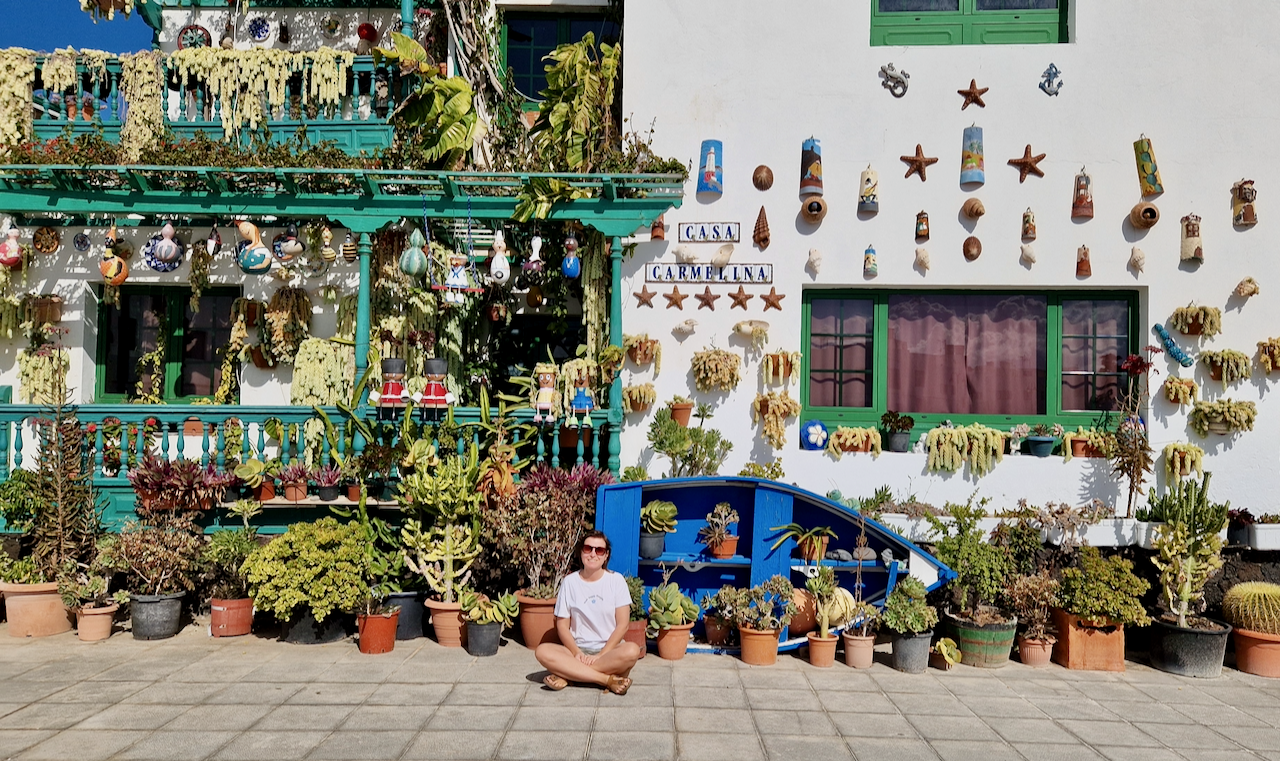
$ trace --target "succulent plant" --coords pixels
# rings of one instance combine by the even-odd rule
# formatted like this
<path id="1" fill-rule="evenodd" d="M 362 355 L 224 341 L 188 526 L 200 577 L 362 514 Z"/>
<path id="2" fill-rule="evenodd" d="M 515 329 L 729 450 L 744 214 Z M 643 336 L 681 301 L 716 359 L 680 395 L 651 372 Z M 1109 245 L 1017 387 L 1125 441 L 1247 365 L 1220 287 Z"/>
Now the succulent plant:
<path id="1" fill-rule="evenodd" d="M 657 533 L 674 533 L 676 529 L 676 520 L 677 508 L 672 502 L 660 500 L 652 500 L 641 508 L 641 522 L 644 532 L 652 534 Z"/>
<path id="2" fill-rule="evenodd" d="M 650 636 L 656 636 L 658 631 L 691 623 L 697 620 L 700 610 L 691 598 L 684 594 L 674 582 L 667 582 L 655 587 L 649 596 L 650 606 L 647 631 Z"/>
<path id="3" fill-rule="evenodd" d="M 478 624 L 500 623 L 504 628 L 511 625 L 519 613 L 519 604 L 515 596 L 510 593 L 504 593 L 496 599 L 492 599 L 488 596 L 471 590 L 462 590 L 459 599 L 462 609 L 468 620 Z"/>
<path id="4" fill-rule="evenodd" d="M 1229 623 L 1238 628 L 1270 635 L 1280 635 L 1280 584 L 1256 581 L 1240 583 L 1228 590 L 1223 599 L 1222 606 L 1224 614 Z"/>

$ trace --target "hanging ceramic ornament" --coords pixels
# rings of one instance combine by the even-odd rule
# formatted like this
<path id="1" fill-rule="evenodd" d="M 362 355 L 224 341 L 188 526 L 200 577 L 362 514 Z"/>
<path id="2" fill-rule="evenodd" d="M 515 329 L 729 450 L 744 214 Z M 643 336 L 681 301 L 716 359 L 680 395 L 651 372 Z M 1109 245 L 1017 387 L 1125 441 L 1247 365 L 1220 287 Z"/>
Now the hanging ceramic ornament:
<path id="1" fill-rule="evenodd" d="M 980 256 L 982 249 L 980 240 L 974 236 L 970 236 L 964 240 L 962 247 L 962 252 L 967 261 L 974 261 Z"/>
<path id="2" fill-rule="evenodd" d="M 341 247 L 342 256 L 346 262 L 352 263 L 357 261 L 359 257 L 359 252 L 358 247 L 354 239 L 352 232 L 348 230 L 346 234 L 345 239 Z"/>
<path id="3" fill-rule="evenodd" d="M 221 48 L 229 50 L 234 48 L 234 38 L 233 27 L 229 19 L 224 26 L 224 31 L 219 43 Z"/>
<path id="4" fill-rule="evenodd" d="M 206 251 L 209 257 L 213 257 L 220 251 L 222 243 L 221 237 L 215 223 L 211 228 L 210 232 L 205 241 Z"/>
<path id="5" fill-rule="evenodd" d="M 811 137 L 803 142 L 800 175 L 800 195 L 802 202 L 802 217 L 811 224 L 819 224 L 827 213 L 827 206 L 822 197 L 824 192 L 821 153 L 821 148 L 818 140 Z"/>
<path id="6" fill-rule="evenodd" d="M 1130 224 L 1136 229 L 1148 229 L 1152 227 L 1159 221 L 1160 215 L 1159 209 L 1153 204 L 1148 202 L 1140 202 L 1133 207 L 1129 215 Z"/>
<path id="7" fill-rule="evenodd" d="M 289 44 L 291 41 L 291 34 L 287 22 L 283 20 L 279 23 L 278 40 L 281 44 Z"/>
<path id="8" fill-rule="evenodd" d="M 759 191 L 766 191 L 771 188 L 774 180 L 773 172 L 767 165 L 758 165 L 754 171 L 752 178 L 753 184 Z"/>
<path id="9" fill-rule="evenodd" d="M 651 240 L 665 240 L 665 229 L 664 216 L 660 215 L 651 225 Z"/>
<path id="10" fill-rule="evenodd" d="M 930 236 L 929 217 L 926 211 L 922 210 L 916 215 L 915 236 L 917 240 L 928 240 Z"/>
<path id="11" fill-rule="evenodd" d="M 77 252 L 84 253 L 90 250 L 91 244 L 90 238 L 84 233 L 78 233 L 73 238 L 73 246 Z"/>
<path id="12" fill-rule="evenodd" d="M 378 31 L 376 26 L 367 22 L 359 25 L 357 32 L 358 34 L 358 40 L 355 53 L 358 55 L 368 55 L 372 53 L 373 43 L 378 39 Z"/>
<path id="13" fill-rule="evenodd" d="M 60 234 L 55 228 L 46 226 L 37 229 L 33 235 L 32 244 L 33 249 L 37 252 L 46 255 L 55 253 L 60 245 Z"/>
<path id="14" fill-rule="evenodd" d="M 771 241 L 769 227 L 765 207 L 761 206 L 755 225 L 753 236 L 753 241 L 758 248 L 762 251 L 768 248 Z"/>
<path id="15" fill-rule="evenodd" d="M 721 268 L 725 267 L 728 263 L 734 251 L 734 244 L 728 243 L 719 247 L 711 259 L 711 263 L 714 267 Z"/>
<path id="16" fill-rule="evenodd" d="M 1131 255 L 1128 262 L 1128 266 L 1138 273 L 1143 273 L 1145 266 L 1145 253 L 1135 245 L 1131 250 Z"/>
<path id="17" fill-rule="evenodd" d="M 295 257 L 301 254 L 305 251 L 305 245 L 299 238 L 299 232 L 296 223 L 290 222 L 286 229 L 283 240 L 280 246 L 280 250 L 282 257 L 282 261 L 290 261 Z"/>
<path id="18" fill-rule="evenodd" d="M 961 185 L 972 184 L 980 185 L 985 183 L 983 129 L 975 126 L 963 129 L 962 146 L 962 160 L 960 176 Z"/>
<path id="19" fill-rule="evenodd" d="M 975 198 L 968 198 L 962 205 L 961 210 L 965 217 L 975 220 L 985 214 L 985 207 L 979 199 Z"/>
<path id="20" fill-rule="evenodd" d="M 896 70 L 895 65 L 891 62 L 879 68 L 879 75 L 882 79 L 882 87 L 889 90 L 892 96 L 899 99 L 906 94 L 908 87 L 909 74 L 905 71 L 900 71 Z"/>
<path id="21" fill-rule="evenodd" d="M 1256 192 L 1253 180 L 1243 179 L 1232 185 L 1233 224 L 1237 227 L 1248 228 L 1257 224 L 1257 217 L 1255 208 Z"/>
<path id="22" fill-rule="evenodd" d="M 915 255 L 914 266 L 923 271 L 928 271 L 931 265 L 930 256 L 928 250 L 922 246 L 915 249 Z"/>
<path id="23" fill-rule="evenodd" d="M 1251 277 L 1246 277 L 1235 287 L 1234 292 L 1238 297 L 1247 298 L 1256 295 L 1260 292 L 1259 286 L 1255 279 Z"/>
<path id="24" fill-rule="evenodd" d="M 719 197 L 723 192 L 722 158 L 723 150 L 722 140 L 704 140 L 701 145 L 699 165 L 701 169 L 697 182 L 697 193 Z"/>
<path id="25" fill-rule="evenodd" d="M 172 224 L 167 221 L 159 234 L 159 240 L 155 240 L 151 248 L 151 256 L 163 265 L 172 265 L 176 267 L 182 261 L 183 248 L 174 238 L 176 231 Z"/>
<path id="26" fill-rule="evenodd" d="M 1203 262 L 1203 253 L 1200 226 L 1201 219 L 1198 215 L 1191 213 L 1181 219 L 1182 234 L 1180 250 L 1180 260 L 1186 262 L 1193 262 L 1198 264 Z"/>
<path id="27" fill-rule="evenodd" d="M 399 259 L 399 267 L 402 272 L 412 278 L 417 279 L 425 275 L 429 268 L 429 261 L 424 249 L 428 243 L 419 229 L 415 228 L 409 235 L 407 244 Z"/>
<path id="28" fill-rule="evenodd" d="M 1151 142 L 1144 134 L 1133 144 L 1141 190 L 1141 195 L 1145 197 L 1159 194 L 1163 192 L 1159 171 L 1154 154 Z"/>
<path id="29" fill-rule="evenodd" d="M 878 276 L 878 268 L 877 255 L 875 250 L 870 244 L 864 252 L 864 263 L 863 265 L 864 275 L 867 278 Z"/>
<path id="30" fill-rule="evenodd" d="M 1036 254 L 1032 245 L 1028 243 L 1026 244 L 1022 244 L 1020 248 L 1020 260 L 1026 264 L 1031 265 L 1036 263 Z"/>
<path id="31" fill-rule="evenodd" d="M 801 442 L 803 449 L 810 451 L 820 451 L 826 448 L 829 434 L 826 424 L 817 419 L 805 422 L 802 427 Z"/>
<path id="32" fill-rule="evenodd" d="M 822 263 L 822 255 L 820 251 L 814 247 L 809 250 L 806 267 L 816 274 L 820 271 Z"/>
<path id="33" fill-rule="evenodd" d="M 337 255 L 337 251 L 332 247 L 333 233 L 329 226 L 325 225 L 322 229 L 321 233 L 322 247 L 320 252 L 322 260 L 329 263 L 336 261 Z"/>
<path id="34" fill-rule="evenodd" d="M 495 238 L 492 247 L 492 255 L 489 262 L 489 268 L 490 278 L 498 285 L 504 285 L 510 280 L 510 268 L 503 231 L 499 228 L 495 233 Z"/>
<path id="35" fill-rule="evenodd" d="M 565 254 L 561 264 L 561 271 L 564 276 L 571 279 L 576 279 L 581 274 L 581 269 L 580 258 L 577 253 L 579 242 L 571 231 L 564 241 Z"/>
<path id="36" fill-rule="evenodd" d="M 522 272 L 527 273 L 540 273 L 543 268 L 543 263 L 540 257 L 540 252 L 543 245 L 543 240 L 540 236 L 535 234 L 531 239 L 531 251 L 530 258 L 522 264 Z M 542 295 L 540 289 L 538 294 Z"/>
<path id="37" fill-rule="evenodd" d="M 241 270 L 247 274 L 264 274 L 271 270 L 272 262 L 272 253 L 263 243 L 259 229 L 249 221 L 242 221 L 237 224 L 237 230 L 243 239 L 239 245 L 236 260 Z"/>
<path id="38" fill-rule="evenodd" d="M 1091 276 L 1090 250 L 1087 246 L 1082 245 L 1078 249 L 1077 253 L 1076 272 L 1076 276 L 1082 278 Z"/>
<path id="39" fill-rule="evenodd" d="M 1032 241 L 1036 239 L 1037 235 L 1036 225 L 1034 212 L 1029 206 L 1022 215 L 1021 238 L 1025 241 Z"/>
<path id="40" fill-rule="evenodd" d="M 543 292 L 537 284 L 530 286 L 526 294 L 526 305 L 531 308 L 538 308 L 542 306 L 544 302 Z"/>
<path id="41" fill-rule="evenodd" d="M 1093 218 L 1094 212 L 1091 186 L 1093 182 L 1082 166 L 1081 171 L 1075 176 L 1073 200 L 1071 218 Z"/>
<path id="42" fill-rule="evenodd" d="M 107 286 L 117 287 L 127 280 L 129 273 L 128 263 L 122 258 L 116 255 L 111 248 L 106 248 L 99 263 L 99 269 Z M 0 263 L 5 263 L 1 258 Z"/>
<path id="43" fill-rule="evenodd" d="M 23 260 L 20 240 L 21 230 L 7 222 L 4 231 L 6 238 L 0 245 L 0 264 L 11 270 L 18 270 L 22 268 Z"/>
<path id="44" fill-rule="evenodd" d="M 878 212 L 878 173 L 869 165 L 861 174 L 861 187 L 857 209 L 859 213 L 874 214 Z"/>

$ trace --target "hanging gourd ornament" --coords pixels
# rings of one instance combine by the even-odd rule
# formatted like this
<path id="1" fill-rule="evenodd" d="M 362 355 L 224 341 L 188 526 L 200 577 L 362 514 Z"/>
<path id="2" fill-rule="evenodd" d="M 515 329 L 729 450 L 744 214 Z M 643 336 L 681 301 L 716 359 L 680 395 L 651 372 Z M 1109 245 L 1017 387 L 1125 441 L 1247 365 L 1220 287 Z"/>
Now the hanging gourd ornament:
<path id="1" fill-rule="evenodd" d="M 539 285 L 531 285 L 526 294 L 526 304 L 531 308 L 538 308 L 542 306 L 544 302 L 544 295 Z"/>
<path id="2" fill-rule="evenodd" d="M 495 233 L 495 238 L 492 247 L 492 254 L 489 265 L 490 278 L 496 285 L 505 285 L 510 279 L 510 268 L 504 234 L 500 228 Z"/>
<path id="3" fill-rule="evenodd" d="M 156 242 L 152 250 L 152 255 L 159 261 L 166 264 L 173 264 L 181 261 L 183 250 L 181 245 L 173 239 L 176 233 L 172 223 L 167 222 L 160 232 L 160 240 Z"/>
<path id="4" fill-rule="evenodd" d="M 220 234 L 215 225 L 211 227 L 210 232 L 206 240 L 206 250 L 209 257 L 215 256 L 221 248 L 222 242 Z"/>
<path id="5" fill-rule="evenodd" d="M 0 242 L 0 264 L 12 270 L 18 270 L 22 268 L 23 260 L 20 240 L 21 230 L 10 223 L 5 228 L 6 241 Z"/>
<path id="6" fill-rule="evenodd" d="M 304 245 L 299 239 L 299 232 L 296 223 L 290 222 L 286 230 L 284 239 L 280 245 L 281 260 L 286 262 L 303 253 L 305 249 Z"/>
<path id="7" fill-rule="evenodd" d="M 415 228 L 409 236 L 408 243 L 399 260 L 399 267 L 402 272 L 412 278 L 419 279 L 428 272 L 429 262 L 424 250 L 427 243 L 420 230 Z"/>
<path id="8" fill-rule="evenodd" d="M 355 262 L 358 258 L 358 249 L 351 232 L 349 230 L 341 247 L 343 257 L 346 262 Z"/>
<path id="9" fill-rule="evenodd" d="M 561 266 L 562 273 L 566 278 L 575 279 L 581 274 L 581 265 L 577 250 L 579 245 L 575 235 L 571 231 L 564 242 L 565 254 Z"/>
<path id="10" fill-rule="evenodd" d="M 337 251 L 332 247 L 333 235 L 332 230 L 326 225 L 322 228 L 321 236 L 322 244 L 321 257 L 324 262 L 331 263 L 335 261 L 337 257 Z"/>
<path id="11" fill-rule="evenodd" d="M 236 258 L 237 264 L 244 273 L 261 275 L 270 271 L 273 259 L 271 250 L 263 244 L 260 231 L 257 226 L 247 221 L 242 221 L 237 224 L 237 230 L 243 239 L 239 245 Z"/>
<path id="12" fill-rule="evenodd" d="M 99 271 L 103 276 L 106 285 L 116 287 L 122 284 L 127 280 L 129 273 L 128 263 L 122 258 L 116 255 L 111 248 L 106 248 L 99 264 Z"/>
<path id="13" fill-rule="evenodd" d="M 540 253 L 543 243 L 542 237 L 534 235 L 531 240 L 531 252 L 529 260 L 522 264 L 522 271 L 525 273 L 537 273 L 542 271 L 543 267 L 543 263 L 540 258 Z"/>

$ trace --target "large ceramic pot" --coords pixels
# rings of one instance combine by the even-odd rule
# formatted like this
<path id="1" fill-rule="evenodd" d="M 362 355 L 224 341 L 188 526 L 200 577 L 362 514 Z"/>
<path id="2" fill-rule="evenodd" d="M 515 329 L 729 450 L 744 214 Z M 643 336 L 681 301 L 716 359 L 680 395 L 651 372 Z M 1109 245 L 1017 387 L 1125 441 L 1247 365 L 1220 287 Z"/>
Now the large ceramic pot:
<path id="1" fill-rule="evenodd" d="M 119 607 L 116 603 L 102 607 L 83 607 L 78 610 L 77 634 L 79 639 L 86 642 L 94 642 L 108 639 L 112 632 L 114 617 Z"/>
<path id="2" fill-rule="evenodd" d="M 932 630 L 927 632 L 898 634 L 893 641 L 892 650 L 892 662 L 894 668 L 907 673 L 922 673 L 928 668 L 932 634 Z"/>
<path id="3" fill-rule="evenodd" d="M 185 593 L 157 595 L 131 595 L 130 609 L 131 613 L 133 638 L 143 640 L 152 640 L 168 638 L 176 635 L 180 628 L 183 598 Z"/>
<path id="4" fill-rule="evenodd" d="M 680 660 L 685 656 L 690 638 L 690 632 L 695 623 L 689 623 L 658 630 L 656 638 L 656 643 L 659 657 L 665 660 Z"/>
<path id="5" fill-rule="evenodd" d="M 869 669 L 873 666 L 875 637 L 873 635 L 863 636 L 852 635 L 845 631 L 842 636 L 845 653 L 845 661 L 848 666 L 859 669 Z"/>
<path id="6" fill-rule="evenodd" d="M 1020 659 L 1023 664 L 1033 667 L 1042 667 L 1049 664 L 1055 640 L 1054 638 L 1040 639 L 1028 639 L 1020 635 L 1016 639 Z"/>
<path id="7" fill-rule="evenodd" d="M 809 660 L 812 667 L 827 668 L 834 666 L 837 645 L 840 641 L 839 637 L 831 636 L 824 638 L 810 631 L 807 635 L 809 650 Z"/>
<path id="8" fill-rule="evenodd" d="M 775 664 L 777 660 L 779 635 L 781 630 L 758 630 L 745 626 L 740 626 L 739 631 L 741 646 L 741 660 L 748 665 L 766 666 Z"/>
<path id="9" fill-rule="evenodd" d="M 381 654 L 390 652 L 394 649 L 400 611 L 396 610 L 390 613 L 369 615 L 360 613 L 357 617 L 357 625 L 359 637 L 358 646 L 359 651 L 366 654 Z"/>
<path id="10" fill-rule="evenodd" d="M 431 614 L 431 623 L 438 643 L 445 647 L 464 647 L 466 642 L 466 633 L 465 622 L 460 603 L 453 603 L 431 600 L 426 600 L 424 604 Z"/>
<path id="11" fill-rule="evenodd" d="M 520 604 L 520 625 L 522 637 L 526 646 L 530 649 L 536 649 L 539 644 L 560 642 L 555 627 L 554 609 L 557 598 L 545 599 L 531 598 L 517 591 L 517 599 Z"/>
<path id="12" fill-rule="evenodd" d="M 1227 643 L 1232 627 L 1226 623 L 1204 619 L 1215 626 L 1211 629 L 1185 628 L 1161 619 L 1154 619 L 1152 626 L 1153 637 L 1150 655 L 1152 667 L 1178 675 L 1202 678 L 1214 678 L 1220 676 L 1225 656 Z"/>
<path id="13" fill-rule="evenodd" d="M 0 583 L 0 592 L 4 595 L 10 637 L 43 637 L 70 631 L 73 623 L 71 614 L 63 603 L 58 591 L 58 584 L 54 583 L 18 584 Z"/>
<path id="14" fill-rule="evenodd" d="M 1060 609 L 1054 608 L 1053 618 L 1058 637 L 1053 649 L 1052 661 L 1071 669 L 1124 672 L 1125 634 L 1123 625 L 1086 625 L 1076 616 Z"/>
<path id="15" fill-rule="evenodd" d="M 466 621 L 466 650 L 471 655 L 481 657 L 488 657 L 496 655 L 500 646 L 503 624 L 499 622 L 479 623 L 472 621 Z"/>
<path id="16" fill-rule="evenodd" d="M 400 612 L 396 636 L 397 640 L 408 640 L 422 637 L 424 633 L 423 620 L 425 613 L 422 592 L 399 592 L 388 594 L 386 603 L 391 606 L 398 606 Z"/>
<path id="17" fill-rule="evenodd" d="M 224 599 L 212 598 L 211 603 L 211 615 L 210 632 L 213 637 L 247 636 L 251 632 L 253 619 L 253 602 L 251 598 L 231 599 Z"/>
<path id="18" fill-rule="evenodd" d="M 723 647 L 728 645 L 733 630 L 732 625 L 728 622 L 713 616 L 708 615 L 704 617 L 705 634 L 709 645 L 715 647 Z"/>
<path id="19" fill-rule="evenodd" d="M 647 641 L 646 637 L 647 619 L 643 619 L 638 621 L 631 621 L 625 634 L 623 640 L 634 644 L 639 648 L 640 658 L 646 657 L 647 649 Z"/>
<path id="20" fill-rule="evenodd" d="M 326 617 L 323 621 L 317 621 L 309 608 L 303 607 L 284 625 L 282 632 L 282 640 L 294 644 L 326 644 L 344 640 L 355 628 L 353 615 L 335 612 Z"/>
<path id="21" fill-rule="evenodd" d="M 971 622 L 947 613 L 943 619 L 958 644 L 962 656 L 961 663 L 982 668 L 1000 668 L 1007 664 L 1017 628 L 1016 616 L 1006 623 L 994 623 L 980 626 Z"/>
<path id="22" fill-rule="evenodd" d="M 792 599 L 793 607 L 793 613 L 789 625 L 789 634 L 794 637 L 804 635 L 814 630 L 817 626 L 816 607 L 816 601 L 813 595 L 806 588 L 798 587 L 794 590 Z"/>
<path id="23" fill-rule="evenodd" d="M 1280 677 L 1280 635 L 1270 634 L 1237 628 L 1234 631 L 1237 668 L 1246 673 L 1267 677 Z"/>

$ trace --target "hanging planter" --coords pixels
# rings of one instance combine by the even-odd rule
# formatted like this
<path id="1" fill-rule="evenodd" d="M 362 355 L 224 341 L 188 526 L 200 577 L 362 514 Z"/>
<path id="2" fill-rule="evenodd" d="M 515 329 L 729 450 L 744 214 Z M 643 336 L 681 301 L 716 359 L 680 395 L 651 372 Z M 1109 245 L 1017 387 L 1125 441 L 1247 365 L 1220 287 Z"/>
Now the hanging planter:
<path id="1" fill-rule="evenodd" d="M 1195 380 L 1190 378 L 1181 378 L 1170 376 L 1164 381 L 1163 388 L 1165 398 L 1172 403 L 1182 405 L 1194 404 L 1198 396 L 1199 387 Z"/>
<path id="2" fill-rule="evenodd" d="M 695 353 L 691 362 L 691 366 L 697 389 L 702 392 L 717 391 L 726 393 L 736 388 L 741 378 L 739 369 L 742 359 L 736 354 L 727 350 L 715 348 L 709 348 Z"/>
<path id="3" fill-rule="evenodd" d="M 623 347 L 631 361 L 640 368 L 654 363 L 654 375 L 660 374 L 661 364 L 661 344 L 659 340 L 650 338 L 647 333 L 638 335 L 623 335 Z"/>
<path id="4" fill-rule="evenodd" d="M 1247 401 L 1243 402 L 1236 402 L 1230 399 L 1196 402 L 1188 420 L 1192 427 L 1201 437 L 1206 436 L 1211 432 L 1221 435 L 1242 431 L 1252 431 L 1257 412 L 1255 403 Z"/>
<path id="5" fill-rule="evenodd" d="M 631 412 L 642 412 L 648 410 L 656 400 L 656 390 L 651 382 L 637 385 L 625 386 L 622 391 L 624 401 Z"/>
<path id="6" fill-rule="evenodd" d="M 1226 349 L 1221 351 L 1206 351 L 1201 354 L 1201 362 L 1209 368 L 1211 379 L 1223 382 L 1224 390 L 1226 385 L 1251 376 L 1251 359 L 1243 353 L 1232 349 Z"/>
<path id="7" fill-rule="evenodd" d="M 1207 338 L 1218 335 L 1222 331 L 1221 318 L 1221 310 L 1215 307 L 1193 306 L 1176 308 L 1170 319 L 1170 325 L 1185 335 L 1202 335 Z"/>
<path id="8" fill-rule="evenodd" d="M 839 426 L 829 435 L 826 445 L 826 452 L 838 461 L 844 453 L 855 452 L 870 452 L 877 458 L 882 450 L 882 442 L 880 433 L 877 429 L 870 427 L 851 427 Z"/>
<path id="9" fill-rule="evenodd" d="M 765 384 L 782 385 L 788 382 L 798 382 L 800 373 L 802 357 L 801 352 L 787 352 L 781 350 L 765 354 L 761 366 L 761 377 Z"/>

